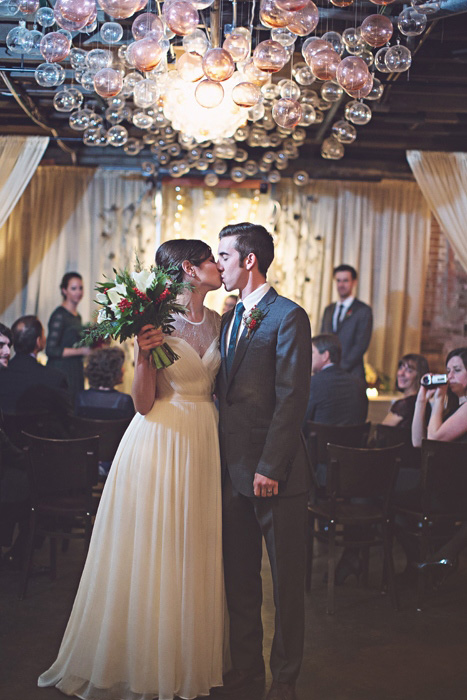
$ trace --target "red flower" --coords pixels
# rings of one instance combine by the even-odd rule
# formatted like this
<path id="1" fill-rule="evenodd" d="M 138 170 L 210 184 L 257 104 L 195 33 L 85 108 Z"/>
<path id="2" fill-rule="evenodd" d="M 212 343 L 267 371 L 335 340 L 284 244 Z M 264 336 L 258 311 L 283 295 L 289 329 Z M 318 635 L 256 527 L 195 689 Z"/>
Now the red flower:
<path id="1" fill-rule="evenodd" d="M 132 304 L 126 299 L 122 299 L 118 304 L 120 311 L 124 312 L 126 309 L 131 308 Z"/>
<path id="2" fill-rule="evenodd" d="M 159 303 L 163 301 L 169 297 L 170 295 L 170 291 L 168 287 L 167 287 L 156 300 L 157 303 Z"/>
<path id="3" fill-rule="evenodd" d="M 140 291 L 137 287 L 133 287 L 133 290 L 139 298 L 147 302 L 150 302 L 150 300 L 148 296 L 144 293 Z"/>

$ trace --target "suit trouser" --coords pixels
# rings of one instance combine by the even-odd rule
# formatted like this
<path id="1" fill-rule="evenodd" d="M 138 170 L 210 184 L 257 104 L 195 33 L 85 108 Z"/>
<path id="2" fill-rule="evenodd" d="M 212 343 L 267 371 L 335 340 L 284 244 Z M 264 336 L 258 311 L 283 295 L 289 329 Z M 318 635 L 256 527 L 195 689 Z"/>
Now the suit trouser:
<path id="1" fill-rule="evenodd" d="M 255 498 L 247 497 L 237 492 L 228 474 L 225 480 L 223 492 L 223 537 L 225 584 L 230 620 L 230 638 L 232 666 L 238 669 L 260 668 L 263 664 L 262 655 L 263 631 L 261 617 L 262 591 L 261 569 L 262 549 L 262 535 L 265 539 L 271 568 L 275 608 L 275 629 L 271 653 L 270 666 L 274 680 L 281 682 L 294 682 L 299 674 L 303 653 L 304 629 L 304 588 L 306 513 L 307 493 L 289 497 Z"/>

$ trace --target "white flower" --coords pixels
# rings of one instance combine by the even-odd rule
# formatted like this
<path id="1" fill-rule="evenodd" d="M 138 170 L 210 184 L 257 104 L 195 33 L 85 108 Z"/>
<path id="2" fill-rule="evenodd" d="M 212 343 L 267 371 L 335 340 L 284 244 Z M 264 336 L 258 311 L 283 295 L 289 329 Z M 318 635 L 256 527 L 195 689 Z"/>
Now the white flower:
<path id="1" fill-rule="evenodd" d="M 151 273 L 147 270 L 142 270 L 139 272 L 133 272 L 132 277 L 139 291 L 145 293 L 148 286 L 148 280 L 153 273 Z"/>
<path id="2" fill-rule="evenodd" d="M 98 313 L 97 319 L 97 323 L 99 324 L 106 320 L 107 320 L 107 314 L 106 309 L 100 309 Z"/>
<path id="3" fill-rule="evenodd" d="M 151 288 L 156 278 L 156 276 L 154 272 L 152 272 L 154 271 L 150 272 L 149 276 L 146 282 L 146 290 Z"/>
<path id="4" fill-rule="evenodd" d="M 121 316 L 121 312 L 117 305 L 115 304 L 113 304 L 108 307 L 112 311 L 115 316 L 116 319 L 119 319 Z"/>
<path id="5" fill-rule="evenodd" d="M 114 290 L 119 294 L 125 297 L 126 293 L 126 287 L 124 284 L 120 283 L 119 283 L 115 285 Z"/>
<path id="6" fill-rule="evenodd" d="M 116 287 L 108 290 L 107 295 L 113 305 L 117 305 L 124 297 L 120 294 L 118 292 L 116 288 Z"/>
<path id="7" fill-rule="evenodd" d="M 96 295 L 96 299 L 98 303 L 103 304 L 108 304 L 108 298 L 106 294 L 102 293 L 97 293 Z"/>

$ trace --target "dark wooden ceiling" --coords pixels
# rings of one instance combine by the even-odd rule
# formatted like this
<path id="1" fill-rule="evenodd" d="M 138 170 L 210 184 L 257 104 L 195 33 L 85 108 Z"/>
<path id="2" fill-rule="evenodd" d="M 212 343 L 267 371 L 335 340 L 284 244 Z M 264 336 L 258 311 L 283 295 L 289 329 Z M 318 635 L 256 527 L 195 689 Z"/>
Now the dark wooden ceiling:
<path id="1" fill-rule="evenodd" d="M 281 176 L 290 176 L 298 170 L 305 169 L 311 177 L 322 178 L 366 180 L 389 178 L 412 179 L 405 155 L 407 149 L 439 151 L 461 151 L 467 149 L 467 12 L 467 0 L 447 0 L 439 13 L 430 16 L 426 32 L 408 41 L 414 57 L 409 73 L 375 74 L 385 85 L 384 94 L 378 102 L 369 102 L 374 115 L 368 125 L 357 127 L 358 137 L 354 143 L 346 147 L 345 156 L 339 161 L 325 160 L 320 156 L 321 142 L 330 133 L 332 124 L 343 115 L 345 103 L 351 98 L 346 97 L 324 114 L 324 122 L 307 128 L 307 138 L 297 159 L 290 162 L 289 168 Z M 74 161 L 81 166 L 112 165 L 138 168 L 143 160 L 154 159 L 147 147 L 135 157 L 127 156 L 120 148 L 90 148 L 83 145 L 80 135 L 68 126 L 68 114 L 56 112 L 53 106 L 54 89 L 39 88 L 34 78 L 34 68 L 43 61 L 40 56 L 22 56 L 9 53 L 5 41 L 8 31 L 17 24 L 18 18 L 0 16 L 0 135 L 49 135 L 51 139 L 43 163 L 70 164 Z M 331 30 L 340 31 L 378 10 L 377 6 L 368 2 L 359 2 L 356 8 L 337 9 L 323 0 L 319 3 L 321 19 L 317 29 L 318 34 Z M 385 8 L 388 15 L 397 16 L 404 7 L 399 1 Z M 267 38 L 267 29 L 255 32 L 258 40 Z M 12 94 L 11 87 L 27 109 L 27 114 Z M 88 40 L 95 48 L 97 35 Z M 71 71 L 67 69 L 67 83 L 72 79 Z M 128 32 L 131 20 L 126 20 Z M 40 127 L 38 121 L 50 128 Z M 229 17 L 223 16 L 223 24 Z"/>

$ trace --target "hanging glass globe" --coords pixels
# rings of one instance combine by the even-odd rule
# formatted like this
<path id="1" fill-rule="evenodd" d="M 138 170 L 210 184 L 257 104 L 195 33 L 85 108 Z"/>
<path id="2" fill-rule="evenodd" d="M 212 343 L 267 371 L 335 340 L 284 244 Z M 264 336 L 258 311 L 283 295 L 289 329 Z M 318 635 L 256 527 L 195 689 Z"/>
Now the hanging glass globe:
<path id="1" fill-rule="evenodd" d="M 89 127 L 89 116 L 92 112 L 88 109 L 84 108 L 85 109 L 80 109 L 70 114 L 69 120 L 69 124 L 72 129 L 79 132 L 84 131 Z"/>
<path id="2" fill-rule="evenodd" d="M 322 157 L 328 159 L 337 160 L 341 159 L 344 155 L 345 151 L 344 146 L 336 138 L 331 136 L 323 141 L 321 148 L 321 153 Z"/>
<path id="3" fill-rule="evenodd" d="M 297 36 L 285 27 L 278 27 L 271 30 L 271 39 L 279 43 L 285 47 L 293 46 L 296 42 Z"/>
<path id="4" fill-rule="evenodd" d="M 60 64 L 48 63 L 41 63 L 35 70 L 35 78 L 37 83 L 42 87 L 47 87 L 47 88 L 59 86 L 64 82 L 66 76 L 66 72 Z"/>
<path id="5" fill-rule="evenodd" d="M 142 142 L 138 139 L 134 137 L 129 137 L 124 145 L 124 150 L 127 155 L 135 156 L 138 155 L 143 146 Z"/>
<path id="6" fill-rule="evenodd" d="M 55 22 L 55 19 L 53 9 L 49 7 L 41 7 L 37 12 L 35 18 L 39 25 L 45 28 L 52 26 Z"/>
<path id="7" fill-rule="evenodd" d="M 112 65 L 112 55 L 110 51 L 102 49 L 93 49 L 87 53 L 85 61 L 87 66 L 89 70 L 96 72 Z"/>
<path id="8" fill-rule="evenodd" d="M 29 32 L 26 28 L 25 21 L 21 20 L 18 26 L 9 31 L 6 37 L 6 45 L 9 51 L 13 53 L 20 54 L 29 52 L 32 47 L 32 42 L 29 36 Z"/>
<path id="9" fill-rule="evenodd" d="M 322 40 L 328 42 L 331 46 L 333 50 L 341 56 L 345 49 L 344 41 L 343 40 L 342 35 L 337 32 L 333 31 L 328 31 L 321 36 Z"/>
<path id="10" fill-rule="evenodd" d="M 357 132 L 354 126 L 346 120 L 339 120 L 333 124 L 332 128 L 332 132 L 334 136 L 340 143 L 347 144 L 354 142 L 357 136 Z"/>
<path id="11" fill-rule="evenodd" d="M 115 125 L 110 128 L 107 133 L 108 141 L 109 145 L 116 147 L 121 147 L 127 142 L 128 138 L 128 132 L 126 128 L 120 125 Z"/>
<path id="12" fill-rule="evenodd" d="M 346 104 L 345 111 L 345 119 L 346 119 L 356 125 L 365 125 L 371 120 L 372 114 L 371 110 L 368 105 L 362 102 L 352 101 Z"/>
<path id="13" fill-rule="evenodd" d="M 219 177 L 214 173 L 210 173 L 205 176 L 204 180 L 204 184 L 209 187 L 214 187 L 218 184 L 219 180 Z"/>
<path id="14" fill-rule="evenodd" d="M 36 29 L 29 30 L 29 39 L 30 47 L 28 51 L 29 54 L 36 54 L 34 55 L 40 54 L 40 43 L 42 39 L 42 33 Z"/>
<path id="15" fill-rule="evenodd" d="M 207 37 L 205 33 L 200 29 L 196 29 L 189 34 L 184 36 L 182 41 L 183 47 L 186 52 L 198 54 L 200 56 L 204 56 L 209 46 L 209 42 Z"/>
<path id="16" fill-rule="evenodd" d="M 415 8 L 420 12 L 426 15 L 431 15 L 436 13 L 440 10 L 441 4 L 440 0 L 429 0 L 427 3 L 427 0 L 411 0 L 411 5 Z"/>
<path id="17" fill-rule="evenodd" d="M 309 181 L 309 177 L 305 170 L 304 172 L 302 169 L 302 171 L 298 171 L 294 173 L 293 178 L 292 178 L 295 185 L 300 187 L 305 186 Z"/>
<path id="18" fill-rule="evenodd" d="M 144 111 L 140 110 L 141 111 L 135 111 L 132 116 L 132 120 L 134 125 L 139 128 L 144 130 L 148 129 L 152 126 L 154 122 L 153 117 Z"/>
<path id="19" fill-rule="evenodd" d="M 298 100 L 301 94 L 300 87 L 292 80 L 285 79 L 278 82 L 278 86 L 280 89 L 280 96 L 283 98 Z"/>
<path id="20" fill-rule="evenodd" d="M 320 93 L 323 100 L 329 103 L 333 103 L 339 101 L 343 94 L 343 89 L 337 82 L 333 81 L 327 81 L 321 85 Z M 318 107 L 320 103 L 316 105 Z"/>
<path id="21" fill-rule="evenodd" d="M 108 145 L 108 134 L 102 126 L 96 127 L 90 127 L 84 131 L 83 136 L 83 143 L 88 146 L 95 147 L 104 147 Z"/>
<path id="22" fill-rule="evenodd" d="M 410 68 L 412 59 L 410 50 L 406 47 L 401 45 L 396 45 L 388 48 L 388 50 L 385 55 L 385 62 L 386 66 L 390 72 L 405 72 Z"/>
<path id="23" fill-rule="evenodd" d="M 144 109 L 151 106 L 157 101 L 159 94 L 159 89 L 157 84 L 154 80 L 148 79 L 142 79 L 139 75 L 139 81 L 133 86 L 133 98 L 136 105 Z"/>
<path id="24" fill-rule="evenodd" d="M 100 35 L 103 42 L 109 44 L 113 44 L 119 42 L 123 35 L 123 28 L 120 23 L 114 22 L 105 22 L 100 29 Z"/>
<path id="25" fill-rule="evenodd" d="M 316 112 L 314 107 L 310 104 L 305 103 L 301 103 L 302 115 L 298 125 L 305 127 L 309 126 L 314 123 L 315 123 L 316 119 Z"/>
<path id="26" fill-rule="evenodd" d="M 384 87 L 380 80 L 374 77 L 373 80 L 373 84 L 372 88 L 370 92 L 366 97 L 367 100 L 376 100 L 380 99 L 384 91 Z"/>
<path id="27" fill-rule="evenodd" d="M 56 92 L 53 99 L 53 104 L 55 109 L 60 112 L 70 112 L 77 107 L 76 102 L 74 95 L 65 88 Z"/>

